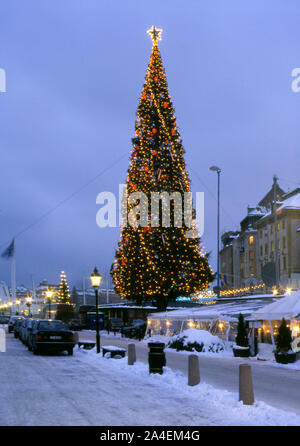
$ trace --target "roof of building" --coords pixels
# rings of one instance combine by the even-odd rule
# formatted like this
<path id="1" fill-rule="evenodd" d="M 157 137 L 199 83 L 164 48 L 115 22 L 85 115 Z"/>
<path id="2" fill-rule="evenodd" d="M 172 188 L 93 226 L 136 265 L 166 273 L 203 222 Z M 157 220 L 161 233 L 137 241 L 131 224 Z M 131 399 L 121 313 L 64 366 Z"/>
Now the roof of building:
<path id="1" fill-rule="evenodd" d="M 288 194 L 279 201 L 277 203 L 277 214 L 282 211 L 285 210 L 300 210 L 300 188 L 295 189 L 295 190 Z M 268 217 L 272 215 L 273 211 L 269 211 L 259 220 L 261 221 Z"/>
<path id="2" fill-rule="evenodd" d="M 274 200 L 274 182 L 271 188 L 266 195 L 262 198 L 258 204 L 258 205 L 266 208 L 270 207 L 271 204 Z M 285 194 L 284 190 L 277 184 L 277 188 L 276 186 L 277 192 L 277 198 L 280 197 Z"/>

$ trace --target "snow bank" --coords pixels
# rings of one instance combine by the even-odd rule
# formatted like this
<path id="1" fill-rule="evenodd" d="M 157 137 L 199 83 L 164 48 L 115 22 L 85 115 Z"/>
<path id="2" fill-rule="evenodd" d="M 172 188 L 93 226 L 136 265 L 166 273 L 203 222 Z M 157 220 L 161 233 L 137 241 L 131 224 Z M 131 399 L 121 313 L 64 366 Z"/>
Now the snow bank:
<path id="1" fill-rule="evenodd" d="M 122 392 L 117 394 L 118 402 L 112 401 L 118 411 L 117 420 L 112 418 L 112 424 L 124 425 L 123 418 L 130 415 L 131 424 L 137 425 L 174 426 L 183 426 L 187 425 L 194 426 L 244 426 L 248 425 L 273 426 L 300 425 L 300 417 L 293 413 L 274 408 L 262 402 L 256 402 L 251 406 L 244 406 L 238 399 L 238 393 L 229 392 L 215 388 L 203 382 L 193 387 L 187 386 L 187 378 L 179 371 L 175 372 L 165 366 L 163 375 L 149 374 L 147 365 L 138 362 L 133 366 L 127 366 L 127 358 L 117 359 L 108 359 L 96 354 L 96 349 L 87 351 L 76 348 L 74 352 L 75 358 L 80 361 L 89 362 L 91 366 L 99 368 L 99 380 L 103 379 L 101 373 L 111 377 L 113 387 L 122 386 Z M 107 413 L 107 408 L 102 405 L 102 409 Z"/>
<path id="2" fill-rule="evenodd" d="M 203 352 L 212 352 L 217 353 L 221 351 L 225 350 L 225 345 L 223 341 L 217 336 L 215 336 L 208 332 L 208 331 L 190 328 L 186 330 L 178 335 L 174 336 L 169 339 L 168 347 L 176 349 L 177 351 L 181 350 L 185 350 Z"/>

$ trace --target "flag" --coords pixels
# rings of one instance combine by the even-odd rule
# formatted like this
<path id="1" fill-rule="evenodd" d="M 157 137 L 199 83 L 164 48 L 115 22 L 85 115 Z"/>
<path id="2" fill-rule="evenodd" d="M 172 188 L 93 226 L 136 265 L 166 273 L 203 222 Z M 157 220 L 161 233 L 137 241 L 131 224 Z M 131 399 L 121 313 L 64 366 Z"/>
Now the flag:
<path id="1" fill-rule="evenodd" d="M 226 274 L 220 274 L 221 282 L 221 286 L 223 287 L 227 285 L 227 278 Z"/>
<path id="2" fill-rule="evenodd" d="M 15 249 L 15 245 L 14 247 L 15 240 L 13 239 L 9 246 L 6 249 L 2 254 L 1 256 L 4 258 L 8 259 L 13 257 L 14 255 Z"/>

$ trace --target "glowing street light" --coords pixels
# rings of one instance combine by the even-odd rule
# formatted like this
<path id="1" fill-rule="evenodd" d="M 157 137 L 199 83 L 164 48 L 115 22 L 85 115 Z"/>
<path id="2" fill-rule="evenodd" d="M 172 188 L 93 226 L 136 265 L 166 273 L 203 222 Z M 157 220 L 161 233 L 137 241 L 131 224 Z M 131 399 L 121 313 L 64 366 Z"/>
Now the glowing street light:
<path id="1" fill-rule="evenodd" d="M 33 300 L 31 296 L 27 296 L 26 299 L 26 304 L 28 308 L 28 315 L 31 316 L 32 316 L 31 311 L 30 309 L 32 304 L 32 300 Z"/>
<path id="2" fill-rule="evenodd" d="M 98 307 L 98 290 L 100 286 L 102 278 L 101 274 L 99 274 L 99 273 L 96 267 L 95 267 L 93 272 L 90 277 L 92 284 L 93 287 L 95 291 L 96 309 L 96 346 L 97 354 L 101 353 L 100 352 L 100 332 L 99 328 Z"/>
<path id="3" fill-rule="evenodd" d="M 53 291 L 50 289 L 48 289 L 45 293 L 48 300 L 48 318 L 51 319 L 51 300 L 53 296 Z"/>
<path id="4" fill-rule="evenodd" d="M 17 305 L 18 310 L 17 311 L 18 316 L 20 312 L 20 306 L 21 302 L 18 298 L 15 302 L 16 306 Z"/>

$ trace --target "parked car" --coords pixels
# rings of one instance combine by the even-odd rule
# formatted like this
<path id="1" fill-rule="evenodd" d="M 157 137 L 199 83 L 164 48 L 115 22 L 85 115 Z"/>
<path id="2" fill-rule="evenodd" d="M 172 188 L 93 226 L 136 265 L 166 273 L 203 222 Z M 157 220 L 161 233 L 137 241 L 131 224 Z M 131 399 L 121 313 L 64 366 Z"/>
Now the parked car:
<path id="1" fill-rule="evenodd" d="M 19 332 L 19 337 L 22 342 L 26 345 L 27 332 L 27 328 L 30 323 L 31 323 L 32 319 L 28 318 L 26 318 L 22 320 L 21 326 Z"/>
<path id="2" fill-rule="evenodd" d="M 32 331 L 34 324 L 36 320 L 34 319 L 28 319 L 26 325 L 23 329 L 22 336 L 23 336 L 23 340 L 22 338 L 24 345 L 26 345 L 28 348 L 28 344 L 29 336 Z"/>
<path id="3" fill-rule="evenodd" d="M 8 324 L 9 320 L 9 316 L 0 316 L 0 324 Z"/>
<path id="4" fill-rule="evenodd" d="M 24 318 L 22 318 L 18 319 L 15 323 L 13 328 L 14 336 L 15 338 L 19 338 L 20 336 L 20 331 L 22 323 L 22 322 Z"/>
<path id="5" fill-rule="evenodd" d="M 32 332 L 36 329 L 37 326 L 40 321 L 40 319 L 33 319 L 32 322 L 30 329 L 28 332 L 27 342 L 27 346 L 29 351 L 32 351 L 32 335 L 31 337 Z"/>
<path id="6" fill-rule="evenodd" d="M 75 341 L 73 332 L 69 330 L 67 326 L 60 321 L 53 320 L 39 320 L 37 324 L 34 324 L 33 328 L 30 334 L 28 343 L 34 354 L 37 354 L 41 352 L 52 351 L 52 352 L 67 351 L 69 355 L 73 355 L 73 349 L 75 345 Z"/>
<path id="7" fill-rule="evenodd" d="M 16 322 L 16 321 L 22 319 L 22 316 L 11 316 L 8 323 L 8 333 L 14 332 L 13 331 L 14 326 Z"/>
<path id="8" fill-rule="evenodd" d="M 133 320 L 133 324 L 130 326 L 124 327 L 121 329 L 121 333 L 122 337 L 133 338 L 138 339 L 142 339 L 144 338 L 147 326 L 146 322 L 142 320 Z"/>
<path id="9" fill-rule="evenodd" d="M 69 329 L 75 331 L 79 331 L 83 329 L 83 325 L 79 319 L 71 319 L 68 324 Z"/>

